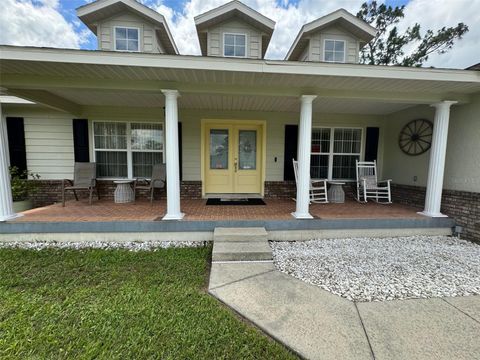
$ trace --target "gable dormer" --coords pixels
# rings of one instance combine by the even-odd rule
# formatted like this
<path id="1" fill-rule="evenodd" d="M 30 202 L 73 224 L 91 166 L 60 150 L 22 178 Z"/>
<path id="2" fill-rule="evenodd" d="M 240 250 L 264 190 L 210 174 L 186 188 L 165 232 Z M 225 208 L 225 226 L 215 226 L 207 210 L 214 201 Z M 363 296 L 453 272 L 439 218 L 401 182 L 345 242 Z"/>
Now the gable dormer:
<path id="1" fill-rule="evenodd" d="M 336 11 L 307 24 L 302 27 L 287 55 L 285 60 L 302 61 L 317 61 L 347 63 L 358 63 L 360 51 L 365 44 L 372 40 L 376 34 L 376 29 L 360 19 L 343 9 L 340 9 Z"/>
<path id="2" fill-rule="evenodd" d="M 209 56 L 232 57 L 246 58 L 263 59 L 271 39 L 275 24 L 275 22 L 240 2 L 235 0 L 197 16 L 194 18 L 200 45 L 202 56 Z"/>
<path id="3" fill-rule="evenodd" d="M 97 50 L 175 54 L 179 54 L 165 19 L 162 15 L 134 0 L 98 0 L 81 7 L 77 8 L 77 15 L 84 24 L 97 36 Z"/>

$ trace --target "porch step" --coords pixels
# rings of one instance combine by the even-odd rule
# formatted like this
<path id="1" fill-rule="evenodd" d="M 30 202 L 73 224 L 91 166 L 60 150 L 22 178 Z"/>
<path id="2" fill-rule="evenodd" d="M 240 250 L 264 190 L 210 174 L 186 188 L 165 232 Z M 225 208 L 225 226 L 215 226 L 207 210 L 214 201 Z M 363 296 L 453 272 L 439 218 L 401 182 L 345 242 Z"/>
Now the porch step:
<path id="1" fill-rule="evenodd" d="M 214 229 L 214 242 L 264 242 L 268 240 L 268 233 L 264 227 L 256 227 L 234 228 L 224 228 L 218 227 Z"/>
<path id="2" fill-rule="evenodd" d="M 212 254 L 212 261 L 257 261 L 272 260 L 273 258 L 271 249 L 267 241 L 257 242 L 259 241 L 251 242 L 250 241 L 244 242 L 222 242 L 214 241 L 214 244 Z"/>

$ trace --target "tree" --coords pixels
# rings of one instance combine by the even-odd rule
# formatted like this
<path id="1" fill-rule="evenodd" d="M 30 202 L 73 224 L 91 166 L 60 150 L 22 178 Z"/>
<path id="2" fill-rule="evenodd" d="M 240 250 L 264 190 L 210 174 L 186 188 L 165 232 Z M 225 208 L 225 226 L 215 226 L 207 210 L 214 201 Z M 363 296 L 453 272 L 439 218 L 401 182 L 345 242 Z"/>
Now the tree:
<path id="1" fill-rule="evenodd" d="M 377 1 L 373 1 L 363 3 L 357 17 L 367 22 L 377 29 L 377 35 L 362 49 L 361 56 L 361 63 L 375 65 L 391 65 L 414 66 L 420 67 L 428 59 L 429 55 L 435 52 L 441 54 L 445 53 L 452 48 L 456 40 L 461 38 L 468 30 L 468 25 L 461 23 L 454 27 L 443 27 L 437 31 L 429 30 L 422 36 L 420 32 L 420 26 L 417 22 L 412 26 L 407 28 L 404 32 L 400 32 L 397 25 L 404 16 L 404 12 L 405 6 L 397 7 L 393 8 L 384 4 L 377 5 Z M 413 46 L 414 48 L 406 54 L 406 47 Z"/>

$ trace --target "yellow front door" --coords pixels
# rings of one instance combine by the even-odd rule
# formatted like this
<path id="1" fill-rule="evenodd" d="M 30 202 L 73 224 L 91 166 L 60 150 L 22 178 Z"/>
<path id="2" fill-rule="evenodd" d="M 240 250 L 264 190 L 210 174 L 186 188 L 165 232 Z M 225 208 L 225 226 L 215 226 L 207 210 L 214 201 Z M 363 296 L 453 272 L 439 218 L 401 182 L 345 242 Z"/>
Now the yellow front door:
<path id="1" fill-rule="evenodd" d="M 247 193 L 258 194 L 262 193 L 262 137 L 262 125 L 252 124 L 224 123 L 208 123 L 205 127 L 205 162 L 204 178 L 205 184 L 205 193 L 209 194 Z"/>

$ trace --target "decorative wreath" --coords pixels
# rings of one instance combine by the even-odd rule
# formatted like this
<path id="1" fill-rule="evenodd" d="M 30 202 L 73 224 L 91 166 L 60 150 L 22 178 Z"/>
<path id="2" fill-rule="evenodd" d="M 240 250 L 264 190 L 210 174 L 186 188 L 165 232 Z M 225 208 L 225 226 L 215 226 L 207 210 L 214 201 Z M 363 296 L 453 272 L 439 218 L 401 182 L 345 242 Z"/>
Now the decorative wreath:
<path id="1" fill-rule="evenodd" d="M 416 119 L 409 122 L 404 126 L 400 132 L 398 141 L 400 149 L 407 155 L 416 156 L 424 153 L 429 150 L 431 146 L 433 130 L 433 126 L 432 122 L 426 119 Z"/>

